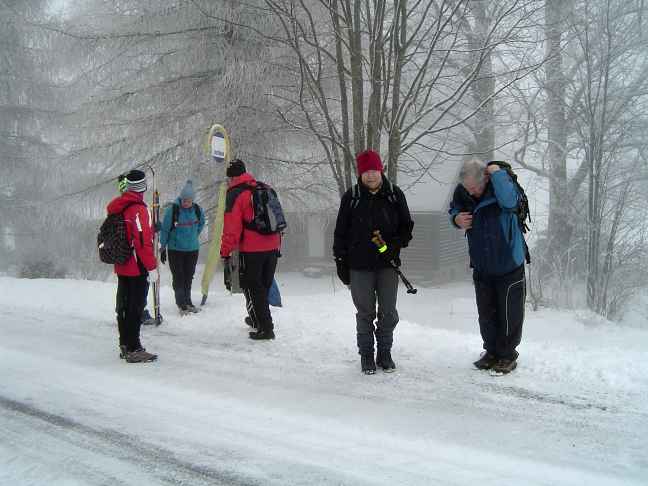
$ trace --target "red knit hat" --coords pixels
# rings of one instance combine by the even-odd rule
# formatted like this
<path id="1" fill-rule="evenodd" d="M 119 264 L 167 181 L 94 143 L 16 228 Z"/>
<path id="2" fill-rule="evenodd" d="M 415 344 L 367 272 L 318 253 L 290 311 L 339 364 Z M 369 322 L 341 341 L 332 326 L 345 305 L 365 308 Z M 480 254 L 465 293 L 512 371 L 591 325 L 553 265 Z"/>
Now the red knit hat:
<path id="1" fill-rule="evenodd" d="M 359 153 L 356 157 L 358 171 L 358 175 L 361 176 L 365 172 L 371 170 L 383 171 L 383 166 L 380 157 L 378 153 L 372 150 L 366 150 L 366 151 Z"/>

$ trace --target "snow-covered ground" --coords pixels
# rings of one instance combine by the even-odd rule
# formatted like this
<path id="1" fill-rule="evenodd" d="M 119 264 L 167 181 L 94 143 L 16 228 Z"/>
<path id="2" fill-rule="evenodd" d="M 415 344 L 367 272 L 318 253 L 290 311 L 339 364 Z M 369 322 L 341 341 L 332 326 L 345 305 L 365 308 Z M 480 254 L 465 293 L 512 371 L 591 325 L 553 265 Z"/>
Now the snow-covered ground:
<path id="1" fill-rule="evenodd" d="M 399 295 L 400 318 L 393 354 L 399 370 L 393 374 L 361 375 L 355 344 L 354 311 L 348 291 L 331 278 L 312 279 L 291 273 L 278 276 L 285 308 L 274 310 L 277 341 L 253 342 L 246 338 L 243 298 L 220 290 L 218 275 L 203 313 L 181 318 L 175 313 L 170 287 L 163 287 L 163 326 L 143 328 L 143 344 L 161 357 L 155 364 L 127 364 L 118 359 L 114 313 L 114 283 L 65 280 L 22 280 L 0 277 L 0 484 L 23 485 L 213 484 L 236 485 L 474 485 L 479 484 L 550 485 L 648 485 L 648 328 L 614 326 L 588 314 L 545 310 L 527 313 L 518 369 L 507 377 L 493 377 L 470 366 L 481 350 L 472 291 L 468 283 L 419 290 L 417 296 Z"/>

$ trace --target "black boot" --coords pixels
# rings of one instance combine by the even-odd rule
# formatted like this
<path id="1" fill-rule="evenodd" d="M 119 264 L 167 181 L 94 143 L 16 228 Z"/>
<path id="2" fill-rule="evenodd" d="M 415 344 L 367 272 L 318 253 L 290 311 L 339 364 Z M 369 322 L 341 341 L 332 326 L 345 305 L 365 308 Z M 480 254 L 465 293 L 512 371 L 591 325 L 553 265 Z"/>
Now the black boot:
<path id="1" fill-rule="evenodd" d="M 370 375 L 375 374 L 376 368 L 376 364 L 374 360 L 373 352 L 370 354 L 365 354 L 361 355 L 361 367 L 364 374 Z"/>
<path id="2" fill-rule="evenodd" d="M 478 360 L 473 363 L 476 368 L 482 370 L 488 370 L 492 368 L 497 363 L 497 358 L 492 354 L 488 352 L 484 352 Z"/>
<path id="3" fill-rule="evenodd" d="M 255 331 L 249 332 L 249 338 L 253 340 L 271 340 L 275 339 L 275 335 L 273 331 L 274 330 L 257 330 L 259 331 Z"/>
<path id="4" fill-rule="evenodd" d="M 517 365 L 517 361 L 514 359 L 500 359 L 491 367 L 491 372 L 497 374 L 507 374 L 511 372 L 516 369 Z"/>
<path id="5" fill-rule="evenodd" d="M 384 372 L 388 373 L 395 372 L 396 368 L 395 364 L 391 356 L 390 350 L 380 350 L 379 348 L 377 355 L 376 364 L 382 368 Z"/>

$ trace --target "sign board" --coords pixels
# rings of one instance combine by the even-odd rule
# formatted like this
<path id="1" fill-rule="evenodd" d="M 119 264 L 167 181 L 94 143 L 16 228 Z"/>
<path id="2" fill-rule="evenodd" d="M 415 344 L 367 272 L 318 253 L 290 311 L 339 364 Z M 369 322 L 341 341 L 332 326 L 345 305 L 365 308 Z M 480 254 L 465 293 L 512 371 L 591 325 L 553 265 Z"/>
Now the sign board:
<path id="1" fill-rule="evenodd" d="M 219 131 L 215 131 L 212 135 L 210 143 L 211 145 L 211 155 L 215 162 L 222 163 L 225 161 L 226 153 L 226 144 L 225 135 Z"/>

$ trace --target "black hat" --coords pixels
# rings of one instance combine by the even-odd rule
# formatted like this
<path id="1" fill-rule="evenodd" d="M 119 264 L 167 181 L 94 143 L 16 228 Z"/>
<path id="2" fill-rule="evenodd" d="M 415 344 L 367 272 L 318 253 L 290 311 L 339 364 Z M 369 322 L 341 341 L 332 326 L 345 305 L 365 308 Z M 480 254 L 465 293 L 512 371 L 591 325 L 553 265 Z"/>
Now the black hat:
<path id="1" fill-rule="evenodd" d="M 241 175 L 246 172 L 246 168 L 244 162 L 239 159 L 235 159 L 230 165 L 227 169 L 226 173 L 227 177 L 236 177 Z"/>
<path id="2" fill-rule="evenodd" d="M 147 190 L 146 177 L 145 172 L 138 170 L 132 170 L 126 174 L 127 190 L 134 192 L 144 192 Z"/>

